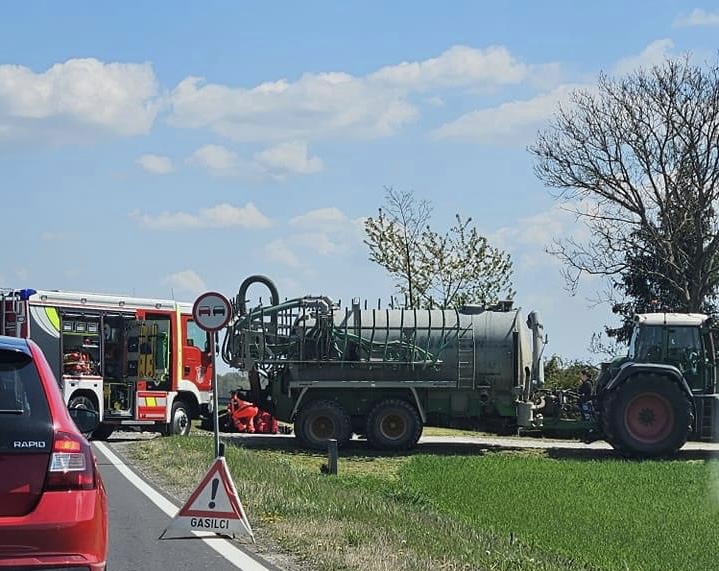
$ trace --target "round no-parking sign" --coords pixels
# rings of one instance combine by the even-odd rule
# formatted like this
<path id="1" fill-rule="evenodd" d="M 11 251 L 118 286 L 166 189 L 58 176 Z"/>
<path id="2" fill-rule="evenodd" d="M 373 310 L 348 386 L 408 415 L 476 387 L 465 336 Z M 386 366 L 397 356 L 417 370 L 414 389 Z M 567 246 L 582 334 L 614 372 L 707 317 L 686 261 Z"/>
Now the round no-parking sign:
<path id="1" fill-rule="evenodd" d="M 226 297 L 219 293 L 215 292 L 207 292 L 200 295 L 196 300 L 193 306 L 193 318 L 196 324 L 205 331 L 215 332 L 226 326 L 231 316 L 231 308 L 230 303 Z"/>

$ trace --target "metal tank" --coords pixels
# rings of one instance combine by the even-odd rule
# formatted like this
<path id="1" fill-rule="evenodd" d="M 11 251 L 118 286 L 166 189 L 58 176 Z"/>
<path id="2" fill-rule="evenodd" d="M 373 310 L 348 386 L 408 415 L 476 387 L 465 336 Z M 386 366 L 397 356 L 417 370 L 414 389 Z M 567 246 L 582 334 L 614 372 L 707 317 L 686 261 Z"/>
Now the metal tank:
<path id="1" fill-rule="evenodd" d="M 510 302 L 492 310 L 473 306 L 458 310 L 394 309 L 362 309 L 358 303 L 345 310 L 337 308 L 329 298 L 309 296 L 278 303 L 277 291 L 271 289 L 273 305 L 247 310 L 245 305 L 246 283 L 254 278 L 248 278 L 241 288 L 234 305 L 238 314 L 228 328 L 223 353 L 224 360 L 232 366 L 248 371 L 257 368 L 269 379 L 282 379 L 284 388 L 323 383 L 337 383 L 379 387 L 399 385 L 474 390 L 487 402 L 497 394 L 524 400 L 529 398 L 532 387 L 542 383 L 541 357 L 542 333 L 538 314 L 532 313 L 528 322 L 524 320 L 520 309 L 512 308 Z M 272 283 L 263 277 L 262 284 Z"/>

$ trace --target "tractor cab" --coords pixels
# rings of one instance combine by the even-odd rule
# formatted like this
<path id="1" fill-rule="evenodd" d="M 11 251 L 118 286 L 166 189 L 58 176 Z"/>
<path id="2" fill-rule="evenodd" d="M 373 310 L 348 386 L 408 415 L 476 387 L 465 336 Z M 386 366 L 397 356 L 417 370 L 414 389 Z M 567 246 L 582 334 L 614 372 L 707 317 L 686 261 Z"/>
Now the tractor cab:
<path id="1" fill-rule="evenodd" d="M 653 363 L 671 365 L 677 368 L 682 374 L 693 393 L 715 392 L 715 333 L 708 326 L 708 316 L 700 314 L 654 313 L 635 315 L 635 325 L 629 347 L 628 360 L 637 363 Z"/>
<path id="2" fill-rule="evenodd" d="M 651 313 L 637 315 L 628 353 L 604 367 L 597 381 L 595 404 L 598 411 L 599 428 L 605 439 L 617 449 L 628 454 L 649 457 L 657 457 L 674 454 L 688 439 L 715 440 L 719 437 L 719 395 L 716 390 L 716 366 L 715 339 L 718 331 L 711 328 L 708 316 L 701 314 Z"/>

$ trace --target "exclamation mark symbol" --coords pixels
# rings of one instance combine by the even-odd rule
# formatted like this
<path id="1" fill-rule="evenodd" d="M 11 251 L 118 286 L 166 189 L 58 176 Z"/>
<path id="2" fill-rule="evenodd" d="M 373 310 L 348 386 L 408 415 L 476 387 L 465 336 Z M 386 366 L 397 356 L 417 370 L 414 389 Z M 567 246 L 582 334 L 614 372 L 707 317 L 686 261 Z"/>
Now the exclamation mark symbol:
<path id="1" fill-rule="evenodd" d="M 219 479 L 215 478 L 212 482 L 211 487 L 211 500 L 209 503 L 209 507 L 210 509 L 214 509 L 216 504 L 214 500 L 215 500 L 218 488 L 219 483 Z"/>

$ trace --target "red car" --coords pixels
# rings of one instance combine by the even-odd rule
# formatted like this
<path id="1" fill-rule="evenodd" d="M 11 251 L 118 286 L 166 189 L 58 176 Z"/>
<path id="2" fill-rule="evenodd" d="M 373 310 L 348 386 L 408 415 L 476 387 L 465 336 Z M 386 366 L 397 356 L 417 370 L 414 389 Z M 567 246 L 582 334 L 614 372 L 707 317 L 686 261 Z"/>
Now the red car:
<path id="1" fill-rule="evenodd" d="M 95 412 L 82 409 L 68 411 L 56 380 L 41 350 L 32 340 L 0 336 L 0 569 L 22 569 L 85 570 L 100 571 L 106 569 L 108 533 L 106 492 L 89 443 L 84 436 L 97 426 L 98 420 Z"/>

